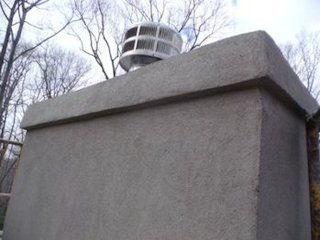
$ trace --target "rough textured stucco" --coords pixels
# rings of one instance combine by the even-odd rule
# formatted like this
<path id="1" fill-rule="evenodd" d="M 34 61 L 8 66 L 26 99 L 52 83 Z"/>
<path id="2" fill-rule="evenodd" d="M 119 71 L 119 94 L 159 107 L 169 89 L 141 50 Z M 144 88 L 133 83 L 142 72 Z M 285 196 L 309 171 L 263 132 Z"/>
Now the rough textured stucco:
<path id="1" fill-rule="evenodd" d="M 197 239 L 201 240 L 224 239 L 255 239 L 259 149 L 261 107 L 258 90 L 248 90 L 180 103 L 173 104 L 71 124 L 31 131 L 28 135 L 10 206 L 5 232 L 7 240 L 20 240 L 120 239 L 155 239 Z"/>
<path id="2" fill-rule="evenodd" d="M 262 114 L 261 148 L 258 213 L 259 225 L 258 240 L 281 239 L 295 240 L 302 239 L 311 239 L 309 194 L 308 181 L 308 169 L 305 126 L 305 121 L 292 112 L 281 102 L 271 96 L 266 91 L 262 91 L 262 100 L 263 107 Z"/>
<path id="3" fill-rule="evenodd" d="M 54 99 L 33 105 L 27 112 L 22 123 L 22 128 L 32 128 L 43 125 L 51 125 L 57 122 L 67 122 L 92 117 L 96 115 L 101 116 L 113 112 L 117 112 L 136 107 L 155 104 L 159 102 L 167 102 L 187 94 L 203 94 L 202 91 L 221 92 L 225 87 L 236 89 L 245 85 L 261 85 L 276 86 L 284 91 L 281 95 L 293 99 L 304 112 L 309 113 L 317 110 L 317 104 L 310 96 L 308 92 L 294 73 L 271 38 L 265 32 L 259 31 L 225 39 L 185 54 L 147 66 L 138 70 L 79 91 Z"/>
<path id="4" fill-rule="evenodd" d="M 305 115 L 315 110 L 318 105 L 298 80 L 269 36 L 262 32 L 256 32 L 227 39 L 181 56 L 154 64 L 118 78 L 31 107 L 24 119 L 23 125 L 28 131 L 9 206 L 4 232 L 6 240 L 68 240 L 72 239 L 153 240 L 210 240 L 234 239 L 247 240 L 304 240 L 310 237 L 309 205 L 308 200 L 306 145 L 304 121 Z"/>

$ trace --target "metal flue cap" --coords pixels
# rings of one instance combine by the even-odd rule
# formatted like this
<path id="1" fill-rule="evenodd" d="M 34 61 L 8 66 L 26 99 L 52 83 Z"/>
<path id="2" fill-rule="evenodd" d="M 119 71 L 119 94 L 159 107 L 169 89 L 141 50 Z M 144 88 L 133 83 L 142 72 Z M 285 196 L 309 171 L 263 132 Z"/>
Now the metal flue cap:
<path id="1" fill-rule="evenodd" d="M 120 58 L 120 64 L 122 68 L 126 71 L 132 71 L 138 68 L 154 62 L 159 60 L 166 59 L 181 53 L 182 45 L 182 39 L 179 33 L 167 26 L 159 23 L 148 22 L 146 23 L 141 23 L 131 26 L 126 32 L 124 37 L 124 41 L 122 47 L 122 54 Z"/>

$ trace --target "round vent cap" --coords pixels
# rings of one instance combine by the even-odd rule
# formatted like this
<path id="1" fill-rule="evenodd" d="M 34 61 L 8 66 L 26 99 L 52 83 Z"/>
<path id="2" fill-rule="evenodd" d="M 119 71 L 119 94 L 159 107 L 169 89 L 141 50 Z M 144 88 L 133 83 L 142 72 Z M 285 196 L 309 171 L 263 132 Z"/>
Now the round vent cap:
<path id="1" fill-rule="evenodd" d="M 141 23 L 133 26 L 129 28 L 126 32 L 124 37 L 124 41 L 122 47 L 122 54 L 120 58 L 120 64 L 123 69 L 127 71 L 133 70 L 142 66 L 164 59 L 166 59 L 181 53 L 182 43 L 182 39 L 179 33 L 167 26 L 159 23 Z"/>

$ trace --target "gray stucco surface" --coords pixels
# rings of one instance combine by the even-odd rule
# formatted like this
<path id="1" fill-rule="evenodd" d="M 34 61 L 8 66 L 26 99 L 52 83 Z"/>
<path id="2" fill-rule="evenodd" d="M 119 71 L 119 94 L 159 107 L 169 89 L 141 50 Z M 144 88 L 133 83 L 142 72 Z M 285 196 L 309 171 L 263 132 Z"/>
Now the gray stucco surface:
<path id="1" fill-rule="evenodd" d="M 22 127 L 28 129 L 43 125 L 51 125 L 57 122 L 65 122 L 105 115 L 109 113 L 123 111 L 141 106 L 167 102 L 188 94 L 201 95 L 205 93 L 223 91 L 224 88 L 235 89 L 250 85 L 265 85 L 277 87 L 285 92 L 281 95 L 293 99 L 300 108 L 307 113 L 315 111 L 317 107 L 316 102 L 310 97 L 308 92 L 291 69 L 283 57 L 280 51 L 271 38 L 264 32 L 258 31 L 225 39 L 185 54 L 163 61 L 158 62 L 130 73 L 64 96 L 33 105 L 27 112 L 22 123 Z"/>
<path id="2" fill-rule="evenodd" d="M 216 239 L 255 239 L 259 149 L 261 107 L 258 103 L 259 90 L 249 90 L 244 92 L 240 92 L 163 106 L 100 118 L 94 120 L 30 131 L 27 138 L 20 167 L 6 224 L 5 235 L 7 240 L 45 240 L 126 239 L 191 239 L 211 240 Z"/>
<path id="3" fill-rule="evenodd" d="M 68 240 L 72 239 L 153 240 L 163 239 L 174 240 L 221 240 L 225 239 L 254 240 L 304 240 L 310 238 L 310 225 L 305 130 L 305 115 L 315 110 L 318 106 L 289 67 L 273 42 L 264 32 L 256 32 L 227 39 L 181 56 L 154 64 L 118 78 L 48 101 L 34 105 L 26 114 L 23 125 L 28 131 L 9 206 L 4 232 L 6 240 Z"/>
<path id="4" fill-rule="evenodd" d="M 308 179 L 308 167 L 306 143 L 305 121 L 292 112 L 281 102 L 274 98 L 267 91 L 262 91 L 261 99 L 262 103 L 261 147 L 259 185 L 258 222 L 258 240 L 281 239 L 311 239 L 310 214 Z"/>

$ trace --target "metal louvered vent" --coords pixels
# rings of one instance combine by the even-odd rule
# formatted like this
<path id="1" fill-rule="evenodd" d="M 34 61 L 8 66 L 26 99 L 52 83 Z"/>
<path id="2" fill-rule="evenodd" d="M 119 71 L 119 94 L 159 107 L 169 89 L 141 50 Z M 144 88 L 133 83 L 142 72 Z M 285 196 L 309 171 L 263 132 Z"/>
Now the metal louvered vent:
<path id="1" fill-rule="evenodd" d="M 153 50 L 154 49 L 155 41 L 156 40 L 150 39 L 138 39 L 136 49 L 137 49 Z"/>
<path id="2" fill-rule="evenodd" d="M 180 54 L 182 46 L 182 39 L 179 33 L 166 26 L 162 24 L 156 23 L 140 23 L 129 28 L 126 32 L 124 37 L 124 41 L 122 47 L 122 54 L 120 58 L 120 64 L 122 68 L 128 72 L 136 69 L 159 60 L 166 59 L 176 55 Z"/>

